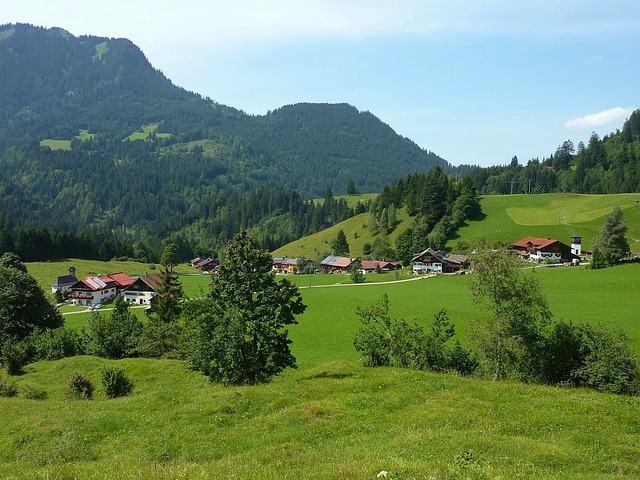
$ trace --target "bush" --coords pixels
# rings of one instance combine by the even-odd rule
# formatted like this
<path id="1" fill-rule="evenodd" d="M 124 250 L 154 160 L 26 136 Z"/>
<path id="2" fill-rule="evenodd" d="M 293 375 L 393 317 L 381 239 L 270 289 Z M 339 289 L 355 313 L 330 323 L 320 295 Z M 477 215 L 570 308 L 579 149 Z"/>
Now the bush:
<path id="1" fill-rule="evenodd" d="M 69 379 L 67 386 L 67 396 L 71 398 L 80 399 L 91 399 L 95 388 L 91 381 L 84 375 L 79 373 L 74 373 Z"/>
<path id="2" fill-rule="evenodd" d="M 26 383 L 22 385 L 22 391 L 24 398 L 32 400 L 46 400 L 47 396 L 47 392 L 44 390 L 34 385 Z"/>
<path id="3" fill-rule="evenodd" d="M 38 360 L 56 360 L 83 354 L 85 350 L 81 335 L 77 331 L 67 328 L 61 327 L 42 331 L 37 331 L 32 334 L 30 339 L 35 350 L 35 355 Z"/>
<path id="4" fill-rule="evenodd" d="M 118 296 L 113 309 L 109 316 L 94 311 L 89 318 L 87 330 L 83 332 L 87 347 L 87 353 L 97 356 L 112 359 L 119 359 L 135 355 L 138 336 L 143 327 L 141 321 L 128 311 L 128 305 Z"/>
<path id="5" fill-rule="evenodd" d="M 18 375 L 22 373 L 23 367 L 32 361 L 35 356 L 35 351 L 30 341 L 19 341 L 14 343 L 5 344 L 2 349 L 2 363 L 6 366 L 7 372 L 11 375 Z"/>
<path id="6" fill-rule="evenodd" d="M 578 325 L 560 322 L 555 325 L 546 342 L 542 355 L 542 367 L 541 372 L 542 380 L 548 383 L 592 388 L 598 391 L 621 394 L 635 394 L 640 392 L 640 372 L 635 354 L 630 347 L 628 338 L 621 331 L 608 331 L 602 327 L 585 324 Z"/>
<path id="7" fill-rule="evenodd" d="M 108 398 L 115 398 L 125 396 L 129 394 L 133 391 L 134 385 L 132 381 L 126 377 L 124 370 L 117 368 L 104 367 L 102 371 L 102 383 L 105 393 Z"/>
<path id="8" fill-rule="evenodd" d="M 182 326 L 176 322 L 166 323 L 152 316 L 143 327 L 139 337 L 136 351 L 138 355 L 148 358 L 180 358 L 179 347 L 182 335 Z"/>
<path id="9" fill-rule="evenodd" d="M 5 379 L 0 378 L 0 397 L 13 397 L 17 395 L 17 389 L 15 383 L 6 381 Z"/>

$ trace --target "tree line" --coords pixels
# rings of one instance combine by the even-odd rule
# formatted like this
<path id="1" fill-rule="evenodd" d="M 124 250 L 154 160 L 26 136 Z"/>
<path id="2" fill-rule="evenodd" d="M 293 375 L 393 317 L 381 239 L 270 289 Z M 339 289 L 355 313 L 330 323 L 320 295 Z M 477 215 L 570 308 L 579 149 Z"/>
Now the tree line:
<path id="1" fill-rule="evenodd" d="M 622 130 L 601 138 L 594 132 L 586 145 L 580 141 L 576 147 L 571 140 L 564 141 L 548 158 L 529 160 L 526 165 L 521 165 L 515 156 L 508 165 L 482 168 L 478 167 L 471 171 L 470 176 L 476 189 L 483 194 L 538 193 L 566 192 L 590 194 L 604 194 L 634 192 L 640 191 L 640 110 L 635 110 L 625 122 Z"/>

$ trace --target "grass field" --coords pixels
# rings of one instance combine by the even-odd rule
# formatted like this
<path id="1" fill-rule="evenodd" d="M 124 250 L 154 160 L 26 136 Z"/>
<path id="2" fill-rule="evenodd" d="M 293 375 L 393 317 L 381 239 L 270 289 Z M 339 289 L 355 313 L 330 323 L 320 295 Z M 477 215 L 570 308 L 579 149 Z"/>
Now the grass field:
<path id="1" fill-rule="evenodd" d="M 363 248 L 366 243 L 372 244 L 378 232 L 370 232 L 367 225 L 369 214 L 363 213 L 322 231 L 295 241 L 284 246 L 273 252 L 273 256 L 288 256 L 293 258 L 304 256 L 313 260 L 321 261 L 327 255 L 332 254 L 330 243 L 336 237 L 339 230 L 344 230 L 349 244 L 351 257 L 363 257 Z M 406 208 L 398 209 L 396 227 L 387 237 L 391 246 L 395 246 L 395 241 L 399 234 L 410 225 L 411 219 L 406 212 Z"/>
<path id="2" fill-rule="evenodd" d="M 153 124 L 149 124 L 142 127 L 140 131 L 135 132 L 128 136 L 127 139 L 132 141 L 137 140 L 146 140 L 151 133 L 155 133 L 159 126 L 158 122 Z M 157 138 L 170 137 L 172 134 L 165 133 L 156 133 Z"/>
<path id="3" fill-rule="evenodd" d="M 40 141 L 40 147 L 47 147 L 53 150 L 71 150 L 71 140 L 49 139 L 44 139 Z"/>
<path id="4" fill-rule="evenodd" d="M 432 478 L 440 479 L 583 478 L 589 479 L 640 478 L 640 398 L 600 394 L 593 391 L 531 386 L 510 382 L 493 382 L 393 368 L 368 369 L 360 365 L 352 340 L 360 324 L 354 310 L 389 295 L 392 317 L 415 317 L 425 325 L 440 308 L 446 308 L 460 338 L 464 341 L 469 320 L 483 314 L 473 309 L 466 287 L 468 276 L 440 276 L 396 283 L 349 285 L 341 274 L 288 277 L 299 284 L 307 310 L 291 328 L 292 350 L 300 368 L 286 371 L 269 384 L 250 387 L 224 387 L 208 384 L 202 375 L 189 371 L 182 361 L 133 359 L 113 361 L 86 356 L 29 365 L 22 376 L 10 378 L 20 390 L 18 398 L 0 398 L 0 478 L 95 479 L 147 478 L 170 479 L 246 478 L 373 479 L 384 469 L 395 479 Z M 640 282 L 640 263 L 589 271 L 581 267 L 537 268 L 530 273 L 540 278 L 556 318 L 593 322 L 625 330 L 640 353 Z M 129 398 L 106 400 L 99 382 L 102 365 L 123 367 L 137 388 Z M 87 374 L 98 387 L 93 401 L 67 400 L 64 395 L 65 382 L 74 371 Z M 210 279 L 204 275 L 180 275 L 190 294 L 206 288 Z M 27 391 L 45 391 L 47 400 L 25 399 Z M 346 283 L 339 285 L 320 285 L 324 282 Z"/>
<path id="5" fill-rule="evenodd" d="M 0 477 L 7 479 L 128 479 L 137 478 L 176 479 L 240 478 L 245 479 L 375 479 L 383 469 L 394 479 L 457 479 L 568 478 L 600 479 L 639 478 L 640 430 L 638 398 L 600 394 L 590 391 L 531 386 L 509 382 L 490 382 L 395 368 L 368 369 L 350 362 L 335 361 L 287 371 L 269 384 L 250 387 L 224 387 L 208 384 L 202 375 L 188 371 L 180 361 L 133 359 L 110 361 L 93 357 L 76 357 L 54 362 L 41 362 L 29 366 L 26 374 L 16 379 L 20 395 L 28 389 L 45 391 L 48 399 L 0 398 L 3 420 L 0 424 Z M 106 401 L 100 383 L 100 368 L 106 364 L 123 368 L 136 385 L 132 396 Z M 93 401 L 65 399 L 64 384 L 73 372 L 82 372 L 98 385 Z"/>
<path id="6" fill-rule="evenodd" d="M 557 194 L 483 196 L 480 200 L 483 212 L 482 219 L 475 221 L 470 221 L 467 226 L 461 228 L 456 237 L 447 243 L 447 248 L 455 253 L 459 240 L 470 242 L 485 239 L 511 243 L 525 237 L 553 237 L 568 245 L 572 234 L 582 235 L 583 250 L 590 249 L 604 221 L 604 216 L 611 212 L 614 206 L 620 205 L 628 231 L 628 238 L 632 251 L 640 253 L 640 204 L 633 203 L 640 198 L 640 194 L 601 195 Z M 295 257 L 304 256 L 315 260 L 331 252 L 330 243 L 340 229 L 345 231 L 350 247 L 350 256 L 361 257 L 364 243 L 372 244 L 376 233 L 367 230 L 368 214 L 364 213 L 328 229 L 288 244 L 276 250 L 273 255 Z M 395 239 L 410 225 L 412 220 L 403 208 L 398 211 L 398 223 L 394 231 L 388 235 L 391 246 L 395 248 Z"/>
<path id="7" fill-rule="evenodd" d="M 473 221 L 459 230 L 457 238 L 447 245 L 454 249 L 461 238 L 468 242 L 483 239 L 512 242 L 528 236 L 543 238 L 549 236 L 569 245 L 571 235 L 582 235 L 583 250 L 590 249 L 604 221 L 604 216 L 610 213 L 617 204 L 621 207 L 628 230 L 627 235 L 632 251 L 640 251 L 640 204 L 634 203 L 640 196 L 636 194 L 598 195 L 560 194 L 483 196 L 481 202 L 484 218 L 478 221 Z"/>

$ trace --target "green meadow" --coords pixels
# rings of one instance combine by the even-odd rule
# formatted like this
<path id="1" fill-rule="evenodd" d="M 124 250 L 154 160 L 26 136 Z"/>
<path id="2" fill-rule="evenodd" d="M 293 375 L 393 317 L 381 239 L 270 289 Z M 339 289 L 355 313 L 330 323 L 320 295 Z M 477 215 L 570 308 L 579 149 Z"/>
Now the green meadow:
<path id="1" fill-rule="evenodd" d="M 159 126 L 158 122 L 151 124 L 145 125 L 138 131 L 133 133 L 127 137 L 127 140 L 133 141 L 136 140 L 146 140 L 151 134 L 156 132 Z M 156 133 L 157 138 L 170 137 L 172 134 L 165 133 Z"/>
<path id="2" fill-rule="evenodd" d="M 392 479 L 601 479 L 640 478 L 640 398 L 603 394 L 588 390 L 487 381 L 397 368 L 365 368 L 360 362 L 352 341 L 360 325 L 355 310 L 388 294 L 393 318 L 413 319 L 426 326 L 440 309 L 445 308 L 461 342 L 466 344 L 469 322 L 486 314 L 472 306 L 465 275 L 422 277 L 394 273 L 366 276 L 366 284 L 352 285 L 348 275 L 308 275 L 286 276 L 299 286 L 307 310 L 289 330 L 299 368 L 288 370 L 268 384 L 246 387 L 223 387 L 211 384 L 178 360 L 129 359 L 114 361 L 85 356 L 29 365 L 23 375 L 4 379 L 17 385 L 18 397 L 0 399 L 0 478 L 30 479 L 233 478 L 376 479 L 383 470 Z M 466 240 L 550 235 L 564 240 L 568 235 L 581 233 L 585 250 L 612 206 L 622 206 L 633 250 L 640 237 L 640 210 L 633 195 L 607 196 L 566 196 L 558 208 L 559 196 L 512 196 L 482 198 L 485 220 L 466 225 L 460 235 Z M 555 319 L 594 323 L 624 331 L 640 355 L 640 262 L 599 270 L 582 267 L 534 267 L 529 272 L 540 280 Z M 132 276 L 159 271 L 152 265 L 128 262 L 69 261 L 26 264 L 30 272 L 47 292 L 56 275 L 65 275 L 72 264 L 79 276 L 123 271 Z M 100 369 L 107 364 L 123 368 L 136 385 L 132 396 L 107 401 L 100 383 Z M 93 400 L 71 400 L 65 397 L 65 384 L 73 372 L 84 373 L 97 385 Z M 185 264 L 177 267 L 186 296 L 193 298 L 207 292 L 210 279 Z M 367 238 L 365 214 L 340 225 L 357 246 Z M 337 230 L 323 240 L 303 239 L 299 252 L 322 252 Z M 75 329 L 85 325 L 89 314 L 66 312 L 65 323 Z M 395 234 L 410 219 L 403 213 Z M 34 391 L 47 399 L 34 400 Z M 134 309 L 134 314 L 144 316 L 142 309 Z"/>
<path id="3" fill-rule="evenodd" d="M 632 251 L 640 252 L 640 204 L 634 201 L 640 199 L 640 194 L 597 195 L 565 194 L 508 195 L 481 196 L 480 201 L 483 213 L 480 219 L 472 221 L 458 231 L 456 237 L 447 242 L 447 249 L 456 252 L 459 241 L 471 242 L 482 240 L 501 241 L 511 243 L 525 237 L 553 237 L 569 245 L 573 234 L 582 236 L 583 250 L 590 249 L 604 221 L 604 217 L 618 204 L 622 209 L 625 222 L 629 228 L 628 237 Z M 378 231 L 368 232 L 368 213 L 364 213 L 323 231 L 295 241 L 276 250 L 273 255 L 295 257 L 304 256 L 315 260 L 331 253 L 330 243 L 340 229 L 344 230 L 348 240 L 352 257 L 361 257 L 364 243 L 372 244 Z M 411 225 L 412 218 L 406 214 L 406 208 L 398 209 L 398 221 L 394 229 L 387 237 L 394 248 L 396 237 Z"/>
<path id="4" fill-rule="evenodd" d="M 552 237 L 569 245 L 571 235 L 582 235 L 583 250 L 590 249 L 604 222 L 604 216 L 610 213 L 617 204 L 621 207 L 628 230 L 627 236 L 632 251 L 640 251 L 640 204 L 634 202 L 640 199 L 640 194 L 599 195 L 565 194 L 508 195 L 484 196 L 480 198 L 483 214 L 480 220 L 470 222 L 458 231 L 458 237 L 448 244 L 454 251 L 458 241 L 462 239 L 468 242 L 484 239 L 497 241 L 514 242 L 525 237 Z"/>

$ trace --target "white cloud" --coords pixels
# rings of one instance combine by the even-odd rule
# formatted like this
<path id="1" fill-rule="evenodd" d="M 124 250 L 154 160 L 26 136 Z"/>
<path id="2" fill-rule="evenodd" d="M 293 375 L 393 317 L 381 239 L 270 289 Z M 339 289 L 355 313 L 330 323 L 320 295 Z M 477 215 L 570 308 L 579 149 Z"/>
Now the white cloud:
<path id="1" fill-rule="evenodd" d="M 568 120 L 564 124 L 565 128 L 573 130 L 596 127 L 604 125 L 627 118 L 633 111 L 633 109 L 627 109 L 620 107 L 616 107 L 611 109 L 603 111 Z"/>

